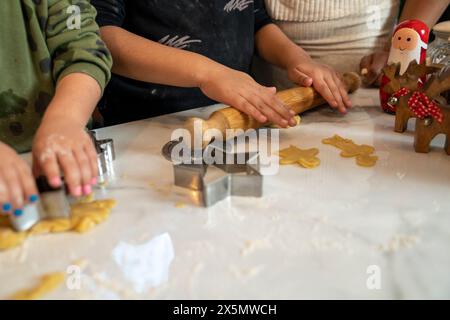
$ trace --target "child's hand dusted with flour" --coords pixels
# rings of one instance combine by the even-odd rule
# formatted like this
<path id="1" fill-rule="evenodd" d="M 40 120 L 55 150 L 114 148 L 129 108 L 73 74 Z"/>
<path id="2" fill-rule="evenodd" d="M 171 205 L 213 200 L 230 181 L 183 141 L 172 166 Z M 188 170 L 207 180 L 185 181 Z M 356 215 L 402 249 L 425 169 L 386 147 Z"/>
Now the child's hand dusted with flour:
<path id="1" fill-rule="evenodd" d="M 76 197 L 91 194 L 92 186 L 96 184 L 98 172 L 96 152 L 92 141 L 85 129 L 87 123 L 101 94 L 101 88 L 95 79 L 83 73 L 72 73 L 61 79 L 56 88 L 55 95 L 48 107 L 43 118 L 40 126 L 36 133 L 32 147 L 34 176 L 44 175 L 52 187 L 60 187 L 63 183 L 61 178 L 62 174 L 71 194 Z M 26 162 L 10 147 L 0 142 L 0 212 L 21 216 L 24 205 L 38 201 L 38 195 L 32 171 Z"/>
<path id="2" fill-rule="evenodd" d="M 101 94 L 101 89 L 97 81 L 88 75 L 80 73 L 72 73 L 61 79 L 56 88 L 55 96 L 49 105 L 34 139 L 32 151 L 34 176 L 45 175 L 50 185 L 56 188 L 63 185 L 61 178 L 62 174 L 72 196 L 77 197 L 90 194 L 92 190 L 92 186 L 96 184 L 98 172 L 96 152 L 92 140 L 84 129 Z M 24 205 L 38 201 L 38 194 L 32 172 L 27 163 L 10 147 L 0 142 L 0 212 L 21 216 Z"/>
<path id="3" fill-rule="evenodd" d="M 48 0 L 44 1 L 0 1 L 0 36 L 2 40 L 0 50 L 0 131 L 0 160 L 0 211 L 20 217 L 24 212 L 24 208 L 27 204 L 39 201 L 34 176 L 45 175 L 51 186 L 58 187 L 62 185 L 62 175 L 73 197 L 90 193 L 96 181 L 97 173 L 96 155 L 93 144 L 85 131 L 85 127 L 110 77 L 110 69 L 112 65 L 111 55 L 98 34 L 98 26 L 95 22 L 96 11 L 89 0 L 78 0 L 76 4 L 80 11 L 74 20 L 71 12 L 72 0 Z M 31 149 L 33 158 L 33 171 L 17 153 L 29 152 Z M 47 27 L 43 28 L 41 21 L 46 21 Z"/>
<path id="4" fill-rule="evenodd" d="M 52 187 L 59 187 L 62 183 L 60 178 L 62 173 L 71 194 L 77 197 L 90 194 L 92 190 L 92 186 L 96 184 L 98 172 L 96 152 L 92 141 L 85 130 L 85 126 L 101 94 L 101 88 L 94 79 L 87 75 L 79 73 L 73 73 L 63 78 L 57 86 L 55 95 L 45 114 L 41 125 L 36 134 L 33 146 L 33 170 L 36 176 L 42 174 L 46 176 L 49 183 Z"/>

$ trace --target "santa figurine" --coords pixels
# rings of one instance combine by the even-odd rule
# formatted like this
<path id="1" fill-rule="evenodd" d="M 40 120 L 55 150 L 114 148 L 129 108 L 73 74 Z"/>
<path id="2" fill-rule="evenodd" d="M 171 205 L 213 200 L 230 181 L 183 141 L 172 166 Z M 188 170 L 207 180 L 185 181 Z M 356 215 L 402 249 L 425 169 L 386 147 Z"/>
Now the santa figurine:
<path id="1" fill-rule="evenodd" d="M 408 20 L 397 25 L 392 40 L 389 58 L 387 63 L 388 65 L 400 63 L 400 75 L 403 75 L 406 71 L 410 63 L 415 60 L 418 63 L 424 63 L 426 59 L 426 52 L 428 41 L 430 31 L 426 24 L 419 20 Z M 384 91 L 384 87 L 390 80 L 385 76 L 383 76 L 380 88 L 380 97 L 382 109 L 386 112 L 394 114 L 396 109 L 395 102 L 391 100 L 389 95 Z M 423 83 L 426 79 L 418 80 Z"/>

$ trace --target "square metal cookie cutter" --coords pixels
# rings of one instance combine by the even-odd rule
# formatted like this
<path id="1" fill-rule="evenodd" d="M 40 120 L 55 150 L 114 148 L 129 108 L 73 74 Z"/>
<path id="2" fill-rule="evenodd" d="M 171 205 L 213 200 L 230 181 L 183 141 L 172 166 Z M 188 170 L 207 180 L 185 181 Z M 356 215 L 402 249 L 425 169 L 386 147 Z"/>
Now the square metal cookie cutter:
<path id="1" fill-rule="evenodd" d="M 36 183 L 40 196 L 40 200 L 36 203 L 24 205 L 23 214 L 19 216 L 10 215 L 10 222 L 14 229 L 18 231 L 24 231 L 28 230 L 41 220 L 59 218 L 70 218 L 70 199 L 65 186 L 56 189 L 51 187 L 47 182 L 46 177 L 38 177 Z M 89 134 L 95 146 L 97 154 L 97 160 L 99 176 L 99 182 L 103 184 L 106 180 L 114 175 L 114 170 L 113 163 L 115 156 L 114 144 L 112 139 L 108 139 L 98 140 L 95 131 L 89 131 Z"/>
<path id="2" fill-rule="evenodd" d="M 107 179 L 114 176 L 114 169 L 113 162 L 115 159 L 115 154 L 114 143 L 113 139 L 97 139 L 97 133 L 94 131 L 89 131 L 90 136 L 94 144 L 97 153 L 98 175 L 100 184 L 107 181 Z"/>
<path id="3" fill-rule="evenodd" d="M 201 153 L 192 151 L 190 155 L 186 156 L 181 152 L 181 154 L 175 154 L 174 149 L 184 143 L 180 137 L 180 140 L 170 141 L 163 147 L 162 152 L 165 158 L 173 163 L 174 179 L 174 184 L 179 187 L 198 192 L 201 194 L 200 202 L 206 207 L 212 206 L 218 202 L 231 196 L 252 197 L 262 197 L 263 193 L 263 177 L 260 172 L 260 161 L 258 152 L 233 152 L 230 142 L 215 141 L 209 144 Z M 188 150 L 187 146 L 186 148 L 181 150 Z"/>
<path id="4" fill-rule="evenodd" d="M 23 211 L 22 215 L 18 216 L 12 214 L 9 216 L 11 224 L 16 231 L 25 231 L 33 227 L 37 223 L 42 220 L 60 218 L 70 218 L 70 207 L 66 187 L 62 186 L 59 188 L 52 188 L 47 182 L 47 178 L 42 176 L 36 179 L 36 184 L 41 197 L 37 203 L 29 204 L 25 205 Z"/>

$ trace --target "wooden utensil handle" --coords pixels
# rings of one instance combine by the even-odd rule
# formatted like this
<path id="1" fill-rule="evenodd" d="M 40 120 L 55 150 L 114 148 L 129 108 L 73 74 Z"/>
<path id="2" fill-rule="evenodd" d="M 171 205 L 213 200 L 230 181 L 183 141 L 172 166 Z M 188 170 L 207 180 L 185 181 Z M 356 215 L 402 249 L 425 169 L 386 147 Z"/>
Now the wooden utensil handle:
<path id="1" fill-rule="evenodd" d="M 203 146 L 207 145 L 212 139 L 204 133 L 209 129 L 215 129 L 220 131 L 225 138 L 226 129 L 241 129 L 245 130 L 258 128 L 266 125 L 259 122 L 250 116 L 235 108 L 231 107 L 227 107 L 213 112 L 208 120 L 193 118 L 188 119 L 185 126 L 190 132 L 192 138 L 199 133 L 194 130 L 195 127 L 200 128 L 203 136 Z M 287 107 L 291 109 L 297 114 L 304 112 L 325 103 L 325 101 L 313 87 L 298 87 L 278 92 L 277 96 Z M 348 92 L 355 92 L 361 85 L 361 80 L 358 74 L 352 72 L 343 75 L 343 82 Z"/>

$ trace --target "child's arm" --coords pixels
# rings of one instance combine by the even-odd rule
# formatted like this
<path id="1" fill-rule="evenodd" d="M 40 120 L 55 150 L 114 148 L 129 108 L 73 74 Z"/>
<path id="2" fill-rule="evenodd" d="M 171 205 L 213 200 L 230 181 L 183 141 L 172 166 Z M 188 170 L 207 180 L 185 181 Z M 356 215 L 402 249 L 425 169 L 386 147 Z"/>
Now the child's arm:
<path id="1" fill-rule="evenodd" d="M 59 81 L 55 94 L 43 118 L 42 123 L 37 132 L 33 146 L 33 158 L 35 174 L 44 173 L 52 186 L 61 186 L 60 167 L 64 173 L 65 179 L 72 195 L 77 196 L 91 193 L 91 185 L 95 184 L 98 173 L 97 158 L 92 141 L 84 128 L 101 96 L 101 88 L 96 80 L 87 74 L 79 73 L 71 73 Z"/>
<path id="2" fill-rule="evenodd" d="M 23 206 L 28 202 L 34 202 L 38 200 L 37 192 L 29 165 L 10 147 L 0 142 L 0 213 L 12 213 L 16 215 L 21 215 Z"/>
<path id="3" fill-rule="evenodd" d="M 61 170 L 64 174 L 66 182 L 72 195 L 77 196 L 90 193 L 92 185 L 96 183 L 97 171 L 96 155 L 93 144 L 85 131 L 85 127 L 101 95 L 102 91 L 110 77 L 111 57 L 106 47 L 98 35 L 98 27 L 95 21 L 96 10 L 85 0 L 80 0 L 76 3 L 81 11 L 79 28 L 69 28 L 68 22 L 71 13 L 66 11 L 72 1 L 68 0 L 48 0 L 48 18 L 46 30 L 47 44 L 51 56 L 53 78 L 57 84 L 55 95 L 47 109 L 36 135 L 33 145 L 33 154 L 35 175 L 41 173 L 45 174 L 51 185 L 57 188 L 61 183 L 60 178 Z"/>
<path id="4" fill-rule="evenodd" d="M 450 4 L 450 0 L 430 0 L 426 1 L 420 0 L 407 0 L 403 8 L 400 19 L 400 23 L 406 20 L 417 19 L 421 20 L 427 24 L 429 28 L 433 27 L 445 11 Z"/>
<path id="5" fill-rule="evenodd" d="M 327 66 L 313 61 L 307 53 L 293 42 L 274 24 L 267 24 L 256 33 L 256 47 L 260 56 L 270 63 L 287 70 L 289 78 L 294 82 L 303 86 L 313 86 L 327 101 L 332 107 L 337 108 L 342 112 L 346 112 L 347 108 L 351 107 L 351 103 L 340 77 L 334 70 Z"/>
<path id="6" fill-rule="evenodd" d="M 106 26 L 101 28 L 102 37 L 110 49 L 114 59 L 113 72 L 126 77 L 142 81 L 182 87 L 199 87 L 205 95 L 216 101 L 233 106 L 250 115 L 261 122 L 271 121 L 283 127 L 296 124 L 292 114 L 275 95 L 277 89 L 264 87 L 255 82 L 250 76 L 242 72 L 233 70 L 206 57 L 195 53 L 166 46 L 146 39 L 115 26 Z"/>

